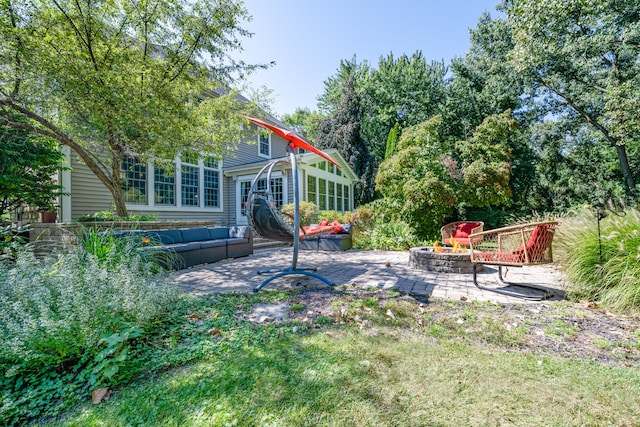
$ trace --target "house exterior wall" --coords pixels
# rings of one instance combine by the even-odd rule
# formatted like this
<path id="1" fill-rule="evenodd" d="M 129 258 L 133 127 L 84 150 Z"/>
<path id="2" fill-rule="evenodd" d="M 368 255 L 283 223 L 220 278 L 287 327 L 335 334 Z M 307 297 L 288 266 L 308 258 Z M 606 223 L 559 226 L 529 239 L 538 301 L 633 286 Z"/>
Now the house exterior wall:
<path id="1" fill-rule="evenodd" d="M 222 188 L 220 196 L 221 206 L 217 208 L 181 206 L 178 188 L 181 171 L 176 169 L 176 206 L 157 205 L 149 199 L 157 197 L 152 186 L 152 178 L 154 174 L 154 165 L 148 162 L 146 170 L 146 204 L 126 203 L 130 214 L 155 214 L 160 221 L 212 221 L 220 225 L 231 225 L 246 222 L 246 217 L 241 216 L 239 201 L 240 183 L 250 181 L 267 161 L 278 158 L 286 158 L 287 141 L 274 134 L 270 134 L 270 159 L 259 154 L 258 136 L 253 140 L 244 140 L 239 143 L 234 151 L 225 156 L 220 163 L 219 181 Z M 92 214 L 98 211 L 111 209 L 113 204 L 111 194 L 92 172 L 75 154 L 70 154 L 71 168 L 69 183 L 70 214 L 65 211 L 65 221 L 72 220 L 84 215 Z M 275 175 L 283 177 L 283 203 L 293 202 L 293 178 L 290 168 L 277 167 Z M 306 169 L 312 169 L 312 173 L 317 174 L 317 169 L 299 161 L 300 190 L 301 200 L 306 200 Z M 200 159 L 200 183 L 203 176 L 203 163 Z M 350 183 L 354 177 L 349 178 L 345 175 L 342 179 Z M 303 154 L 308 159 L 314 159 L 316 155 Z"/>

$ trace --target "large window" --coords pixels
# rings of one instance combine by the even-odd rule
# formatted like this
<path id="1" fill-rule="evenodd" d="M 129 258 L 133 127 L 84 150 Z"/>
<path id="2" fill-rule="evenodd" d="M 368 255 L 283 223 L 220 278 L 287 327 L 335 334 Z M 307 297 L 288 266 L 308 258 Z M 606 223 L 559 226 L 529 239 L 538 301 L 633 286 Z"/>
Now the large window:
<path id="1" fill-rule="evenodd" d="M 137 157 L 127 155 L 123 157 L 120 168 L 123 180 L 122 187 L 125 201 L 129 203 L 142 204 L 147 204 L 147 168 L 146 164 L 141 162 Z"/>
<path id="2" fill-rule="evenodd" d="M 344 212 L 350 210 L 349 189 L 349 185 L 344 184 L 327 179 L 321 178 L 311 175 L 307 175 L 307 201 L 317 204 L 319 210 L 335 210 L 339 212 Z M 336 167 L 333 171 L 337 171 Z"/>
<path id="3" fill-rule="evenodd" d="M 259 154 L 260 156 L 268 158 L 271 158 L 271 147 L 270 134 L 268 134 L 260 133 L 258 142 Z"/>
<path id="4" fill-rule="evenodd" d="M 190 154 L 188 155 L 183 155 L 181 159 L 182 160 L 181 173 L 181 201 L 183 206 L 199 206 L 199 196 L 198 192 L 199 188 L 199 168 L 197 164 L 197 158 Z"/>
<path id="5" fill-rule="evenodd" d="M 218 159 L 211 157 L 199 158 L 198 153 L 186 153 L 175 160 L 173 171 L 165 162 L 157 166 L 140 162 L 138 158 L 130 155 L 124 156 L 121 165 L 121 171 L 123 178 L 123 191 L 126 202 L 144 205 L 151 209 L 155 207 L 159 208 L 222 209 L 222 186 L 221 163 Z M 148 197 L 148 189 L 152 189 L 151 197 Z M 174 168 L 177 162 L 179 169 Z M 151 173 L 147 172 L 152 165 Z"/>
<path id="6" fill-rule="evenodd" d="M 335 183 L 331 181 L 328 181 L 328 205 L 327 209 L 330 210 L 334 210 L 336 209 L 335 204 Z M 331 166 L 333 166 L 332 163 Z"/>
<path id="7" fill-rule="evenodd" d="M 318 203 L 316 202 L 317 190 L 316 181 L 316 177 L 308 175 L 307 178 L 307 200 L 312 203 Z"/>
<path id="8" fill-rule="evenodd" d="M 220 207 L 220 183 L 219 162 L 214 158 L 206 158 L 203 160 L 204 176 L 204 199 L 205 207 L 213 207 L 217 208 Z"/>
<path id="9" fill-rule="evenodd" d="M 327 181 L 325 179 L 319 178 L 318 181 L 318 206 L 320 210 L 325 210 L 327 209 L 326 205 L 327 201 L 327 189 L 326 191 L 327 185 L 326 186 Z"/>
<path id="10" fill-rule="evenodd" d="M 176 199 L 175 195 L 176 189 L 175 180 L 176 182 L 175 170 L 170 172 L 157 166 L 154 169 L 154 200 L 156 205 L 172 206 L 176 206 Z"/>

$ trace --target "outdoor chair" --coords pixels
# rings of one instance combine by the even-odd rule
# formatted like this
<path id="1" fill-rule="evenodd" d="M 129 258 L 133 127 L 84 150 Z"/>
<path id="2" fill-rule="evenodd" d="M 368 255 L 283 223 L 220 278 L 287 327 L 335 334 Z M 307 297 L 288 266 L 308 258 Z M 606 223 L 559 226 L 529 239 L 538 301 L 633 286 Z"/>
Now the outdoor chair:
<path id="1" fill-rule="evenodd" d="M 478 221 L 459 221 L 447 224 L 441 228 L 442 241 L 443 245 L 449 245 L 453 246 L 455 242 L 463 246 L 470 246 L 469 237 L 470 234 L 479 233 L 483 231 L 484 222 Z"/>
<path id="2" fill-rule="evenodd" d="M 471 248 L 471 261 L 473 265 L 473 281 L 475 286 L 481 289 L 521 298 L 540 300 L 548 298 L 553 295 L 549 290 L 530 284 L 522 284 L 507 282 L 503 279 L 502 267 L 520 267 L 552 263 L 552 242 L 557 222 L 547 221 L 510 226 L 478 233 L 474 233 L 469 236 L 469 240 Z M 498 265 L 498 278 L 500 283 L 507 286 L 502 288 L 495 288 L 480 285 L 477 280 L 477 269 L 479 265 Z M 519 292 L 516 287 L 529 289 L 529 292 Z M 537 292 L 531 293 L 531 288 Z"/>

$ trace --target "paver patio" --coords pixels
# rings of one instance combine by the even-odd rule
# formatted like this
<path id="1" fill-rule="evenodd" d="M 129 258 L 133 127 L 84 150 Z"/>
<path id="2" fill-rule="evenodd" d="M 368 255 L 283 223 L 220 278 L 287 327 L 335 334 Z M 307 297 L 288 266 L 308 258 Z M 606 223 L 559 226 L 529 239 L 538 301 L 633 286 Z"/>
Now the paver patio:
<path id="1" fill-rule="evenodd" d="M 473 285 L 472 274 L 444 273 L 418 270 L 409 266 L 409 252 L 348 250 L 344 252 L 300 251 L 297 268 L 317 267 L 318 273 L 331 280 L 337 285 L 355 286 L 369 288 L 395 289 L 403 293 L 438 298 L 461 300 L 492 301 L 498 303 L 533 302 L 479 289 Z M 233 291 L 238 292 L 250 292 L 270 275 L 256 275 L 257 270 L 284 268 L 291 266 L 292 247 L 257 249 L 252 256 L 225 260 L 176 272 L 173 276 L 175 282 L 187 292 L 202 294 Z M 548 288 L 555 293 L 552 301 L 564 298 L 563 275 L 554 264 L 508 269 L 505 279 L 514 282 L 534 283 Z M 304 275 L 287 275 L 274 280 L 263 289 L 279 289 L 303 286 L 307 288 L 323 288 L 328 286 L 318 280 Z M 496 268 L 485 266 L 484 272 L 478 273 L 478 281 L 482 284 L 489 284 L 497 280 Z"/>

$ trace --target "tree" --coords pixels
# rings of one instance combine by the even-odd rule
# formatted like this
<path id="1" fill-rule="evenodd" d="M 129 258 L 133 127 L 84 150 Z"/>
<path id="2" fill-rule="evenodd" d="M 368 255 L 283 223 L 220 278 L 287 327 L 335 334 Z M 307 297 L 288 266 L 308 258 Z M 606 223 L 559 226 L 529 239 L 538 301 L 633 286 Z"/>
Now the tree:
<path id="1" fill-rule="evenodd" d="M 298 108 L 291 114 L 285 114 L 282 121 L 296 131 L 312 141 L 316 140 L 318 136 L 320 123 L 328 116 L 316 111 L 312 111 L 307 108 Z"/>
<path id="2" fill-rule="evenodd" d="M 6 213 L 24 204 L 38 207 L 42 209 L 50 209 L 54 199 L 61 194 L 61 187 L 52 179 L 61 167 L 64 158 L 54 142 L 27 131 L 19 129 L 12 129 L 1 125 L 0 130 L 0 157 L 2 161 L 0 165 L 0 218 Z M 19 117 L 13 120 L 20 121 Z"/>
<path id="3" fill-rule="evenodd" d="M 402 129 L 418 124 L 440 113 L 445 93 L 445 82 L 446 66 L 441 62 L 432 62 L 428 64 L 421 51 L 417 51 L 410 56 L 405 54 L 395 58 L 392 52 L 378 60 L 378 68 L 371 71 L 370 76 L 365 83 L 364 103 L 367 113 L 362 125 L 362 134 L 364 139 L 368 141 L 370 151 L 379 163 L 385 158 L 386 142 L 390 130 L 398 123 Z"/>
<path id="4" fill-rule="evenodd" d="M 362 109 L 361 98 L 356 91 L 353 78 L 349 78 L 342 89 L 343 93 L 339 105 L 328 118 L 320 123 L 317 142 L 320 148 L 336 148 L 361 180 L 354 187 L 354 199 L 356 206 L 372 201 L 374 197 L 374 190 L 373 181 L 375 174 L 375 167 L 374 160 L 368 150 L 367 144 L 361 135 Z"/>
<path id="5" fill-rule="evenodd" d="M 400 129 L 399 124 L 397 121 L 394 126 L 389 132 L 387 140 L 384 159 L 387 159 L 395 153 L 398 139 L 400 135 Z"/>
<path id="6" fill-rule="evenodd" d="M 121 159 L 125 153 L 168 159 L 185 150 L 194 149 L 213 155 L 220 155 L 234 144 L 242 130 L 242 121 L 236 113 L 252 106 L 238 103 L 234 92 L 212 92 L 214 88 L 228 87 L 233 79 L 253 70 L 256 66 L 230 61 L 229 52 L 240 48 L 239 36 L 250 35 L 238 25 L 248 14 L 239 0 L 153 0 L 134 2 L 119 0 L 4 0 L 0 5 L 0 55 L 3 65 L 0 69 L 0 119 L 5 126 L 26 130 L 45 136 L 71 148 L 112 194 L 117 213 L 125 217 L 127 213 L 122 190 Z M 14 120 L 16 114 L 27 120 Z"/>
<path id="7" fill-rule="evenodd" d="M 463 58 L 453 58 L 450 67 L 452 76 L 447 83 L 445 100 L 442 108 L 443 126 L 442 132 L 443 137 L 458 140 L 469 138 L 477 126 L 488 116 L 510 110 L 521 116 L 532 113 L 530 106 L 525 110 L 521 109 L 523 102 L 524 83 L 509 58 L 513 45 L 510 28 L 506 21 L 499 19 L 493 19 L 486 11 L 479 19 L 477 26 L 470 31 L 471 47 Z"/>
<path id="8" fill-rule="evenodd" d="M 453 143 L 439 135 L 443 119 L 438 115 L 420 124 L 404 130 L 398 142 L 397 152 L 380 164 L 376 178 L 376 189 L 389 201 L 384 205 L 399 207 L 395 213 L 398 219 L 406 221 L 413 227 L 420 238 L 433 238 L 444 220 L 458 206 L 484 207 L 501 205 L 509 202 L 511 195 L 510 183 L 512 164 L 512 152 L 510 145 L 517 124 L 508 112 L 487 117 L 475 130 L 471 138 Z"/>
<path id="9" fill-rule="evenodd" d="M 596 130 L 610 146 L 615 148 L 621 170 L 628 192 L 634 194 L 636 178 L 630 166 L 627 151 L 627 144 L 639 139 L 640 122 L 637 112 L 640 101 L 640 4 L 634 0 L 549 0 L 542 2 L 535 0 L 505 0 L 503 6 L 513 35 L 514 45 L 512 52 L 513 61 L 519 71 L 528 81 L 531 96 L 538 102 L 545 102 L 548 111 L 562 117 L 578 117 L 584 125 Z"/>

